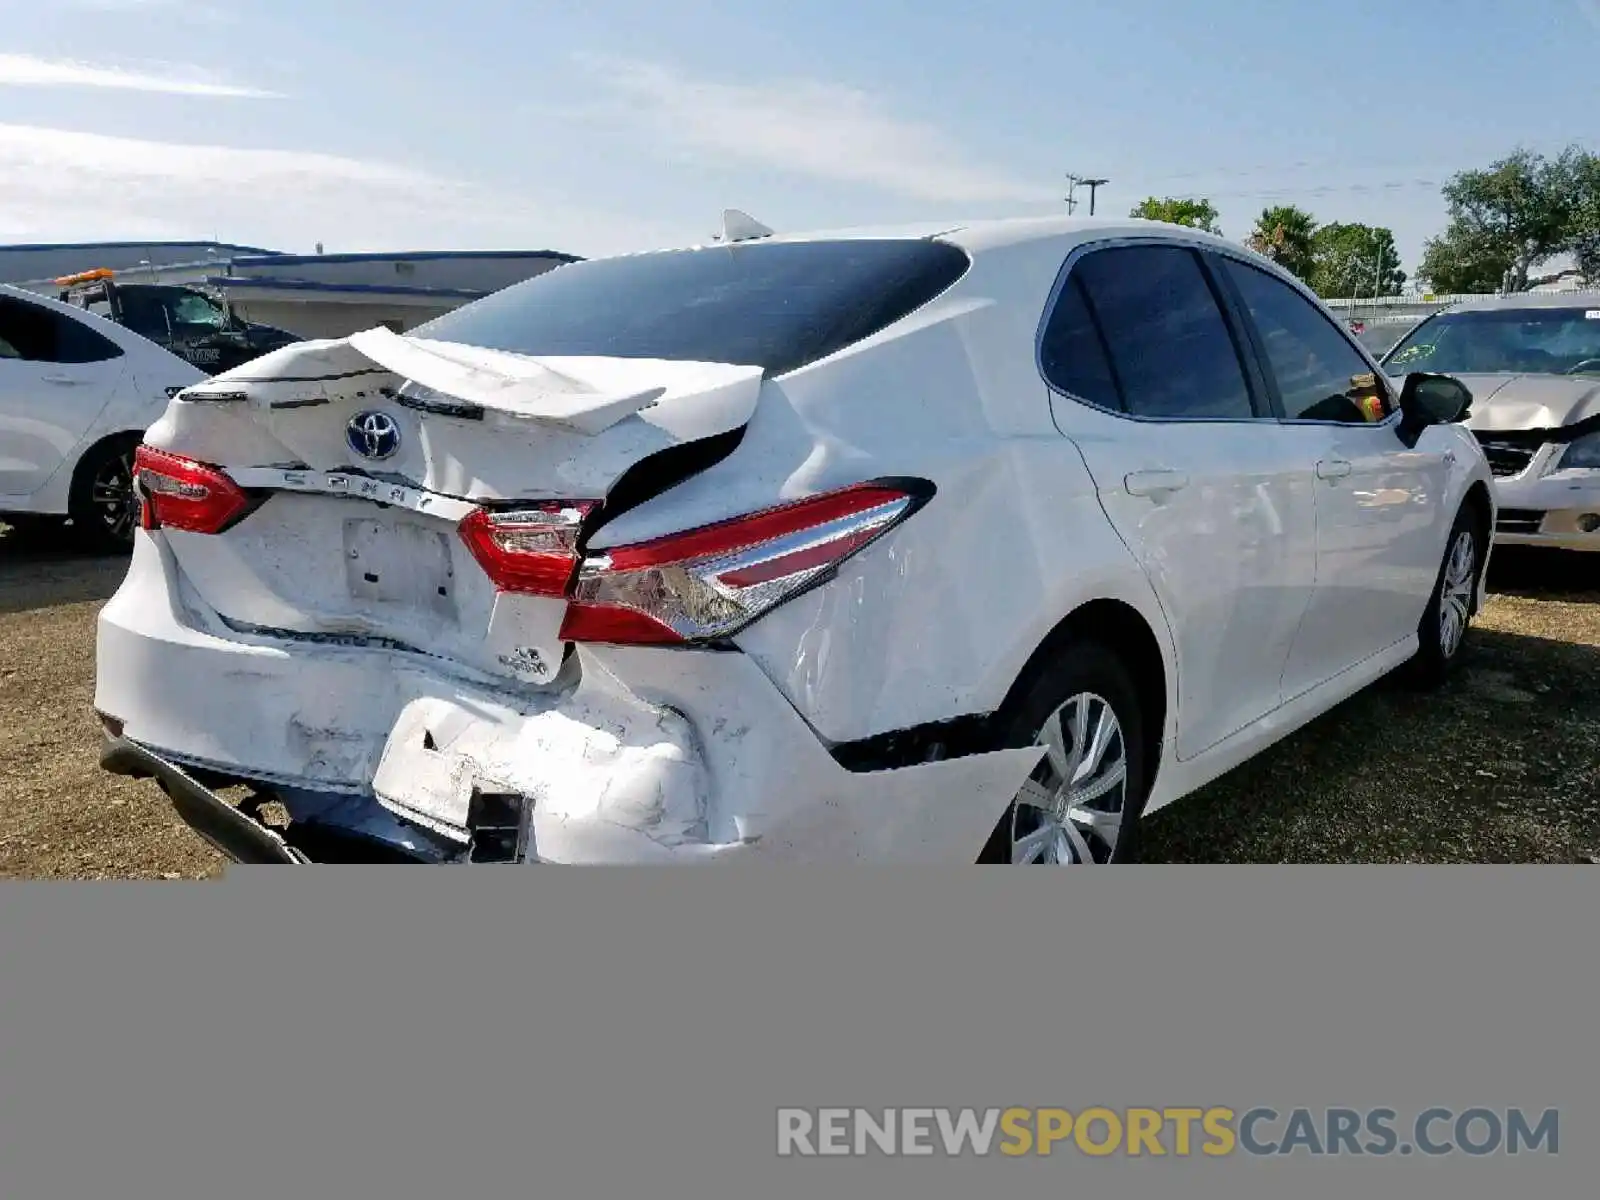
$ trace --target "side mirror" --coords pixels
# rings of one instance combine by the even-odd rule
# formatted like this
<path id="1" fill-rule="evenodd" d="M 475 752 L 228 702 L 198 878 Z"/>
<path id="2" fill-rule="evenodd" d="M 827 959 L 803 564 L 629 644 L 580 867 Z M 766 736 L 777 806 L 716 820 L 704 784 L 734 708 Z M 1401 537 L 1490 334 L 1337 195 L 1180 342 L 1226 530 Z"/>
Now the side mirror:
<path id="1" fill-rule="evenodd" d="M 1414 446 L 1424 429 L 1432 425 L 1451 424 L 1464 420 L 1469 416 L 1473 397 L 1469 389 L 1458 380 L 1448 375 L 1415 372 L 1406 376 L 1399 399 L 1399 406 L 1402 416 L 1400 427 L 1401 436 L 1408 446 Z"/>

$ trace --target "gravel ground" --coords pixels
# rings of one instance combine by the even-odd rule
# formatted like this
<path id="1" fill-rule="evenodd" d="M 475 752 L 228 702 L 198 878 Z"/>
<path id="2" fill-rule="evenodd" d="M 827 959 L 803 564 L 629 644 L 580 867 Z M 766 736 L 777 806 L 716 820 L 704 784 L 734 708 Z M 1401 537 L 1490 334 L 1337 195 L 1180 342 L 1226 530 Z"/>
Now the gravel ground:
<path id="1" fill-rule="evenodd" d="M 1149 860 L 1196 862 L 1600 862 L 1600 591 L 1600 562 L 1513 554 L 1496 551 L 1492 602 L 1475 627 L 1471 660 L 1444 692 L 1418 695 L 1390 682 L 1369 689 L 1224 779 L 1151 818 L 1144 837 Z M 220 858 L 178 821 L 156 786 L 104 775 L 97 765 L 98 730 L 91 715 L 95 613 L 121 580 L 123 562 L 52 553 L 0 532 L 0 694 L 6 701 L 5 753 L 0 754 L 0 876 L 76 878 L 206 878 L 220 873 Z"/>

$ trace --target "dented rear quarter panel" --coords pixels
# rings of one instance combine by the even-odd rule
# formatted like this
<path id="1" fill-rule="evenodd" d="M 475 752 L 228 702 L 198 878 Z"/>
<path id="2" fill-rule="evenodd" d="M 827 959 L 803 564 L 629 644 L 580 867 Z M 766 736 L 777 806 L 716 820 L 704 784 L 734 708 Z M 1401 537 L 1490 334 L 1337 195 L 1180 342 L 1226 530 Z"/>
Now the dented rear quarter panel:
<path id="1" fill-rule="evenodd" d="M 878 337 L 767 384 L 742 443 L 727 459 L 602 527 L 592 544 L 597 548 L 641 541 L 867 479 L 902 475 L 930 479 L 938 491 L 926 507 L 843 565 L 836 577 L 762 617 L 734 637 L 824 740 L 840 742 L 997 708 L 1033 653 L 1059 623 L 1090 599 L 1120 600 L 1141 614 L 1163 649 L 1170 690 L 1176 675 L 1166 624 L 1147 578 L 1107 522 L 1080 452 L 1057 428 L 1033 356 L 1033 336 L 1060 261 L 1075 239 L 1054 249 L 1002 248 L 977 256 L 973 270 L 945 296 Z"/>

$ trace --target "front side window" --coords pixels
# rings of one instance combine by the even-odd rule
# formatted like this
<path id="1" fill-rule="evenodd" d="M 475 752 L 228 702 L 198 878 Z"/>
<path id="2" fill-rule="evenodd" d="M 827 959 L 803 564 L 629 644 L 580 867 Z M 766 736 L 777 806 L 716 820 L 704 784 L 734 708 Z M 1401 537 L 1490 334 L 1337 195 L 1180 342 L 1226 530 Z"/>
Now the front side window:
<path id="1" fill-rule="evenodd" d="M 121 323 L 127 328 L 143 337 L 160 342 L 166 342 L 171 335 L 167 309 L 159 297 L 145 291 L 129 289 L 119 294 Z"/>
<path id="2" fill-rule="evenodd" d="M 0 357 L 47 363 L 76 364 L 104 361 L 122 355 L 121 349 L 77 320 L 41 306 L 10 297 L 0 297 L 0 342 L 6 347 L 0 350 Z"/>
<path id="3" fill-rule="evenodd" d="M 1384 420 L 1392 411 L 1390 398 L 1374 370 L 1316 307 L 1287 284 L 1256 268 L 1233 259 L 1219 256 L 1262 340 L 1267 359 L 1278 385 L 1285 414 L 1289 419 L 1363 423 Z"/>
<path id="4" fill-rule="evenodd" d="M 1114 247 L 1090 252 L 1072 269 L 1083 303 L 1099 331 L 1125 412 L 1149 418 L 1248 419 L 1255 415 L 1238 351 L 1217 299 L 1195 252 L 1181 246 L 1154 245 Z"/>

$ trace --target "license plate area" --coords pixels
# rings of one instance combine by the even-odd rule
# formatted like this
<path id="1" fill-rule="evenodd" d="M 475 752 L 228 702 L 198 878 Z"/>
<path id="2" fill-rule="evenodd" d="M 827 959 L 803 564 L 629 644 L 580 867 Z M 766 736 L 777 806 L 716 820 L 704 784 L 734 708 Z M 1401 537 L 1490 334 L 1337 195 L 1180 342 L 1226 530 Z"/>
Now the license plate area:
<path id="1" fill-rule="evenodd" d="M 344 559 L 348 590 L 352 599 L 367 605 L 397 606 L 412 610 L 428 611 L 453 619 L 457 614 L 454 566 L 447 534 L 436 527 L 404 519 L 379 520 L 354 518 L 345 520 L 343 529 Z"/>

